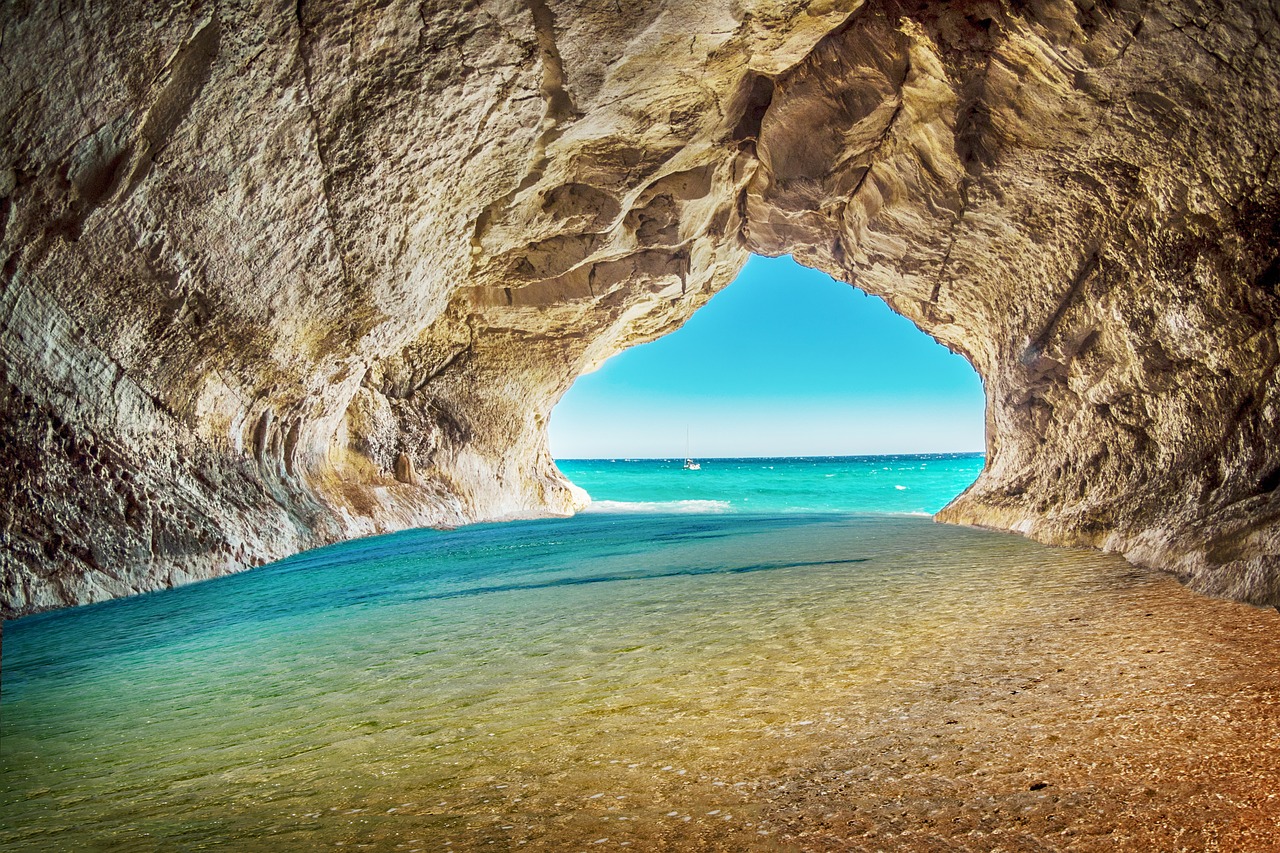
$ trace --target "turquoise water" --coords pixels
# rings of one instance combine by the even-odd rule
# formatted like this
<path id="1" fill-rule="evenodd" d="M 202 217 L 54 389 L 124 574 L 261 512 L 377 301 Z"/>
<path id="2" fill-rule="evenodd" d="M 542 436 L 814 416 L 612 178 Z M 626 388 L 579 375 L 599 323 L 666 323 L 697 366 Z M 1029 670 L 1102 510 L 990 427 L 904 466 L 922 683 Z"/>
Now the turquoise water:
<path id="1" fill-rule="evenodd" d="M 1069 739 L 1101 713 L 1065 680 L 1044 714 L 1005 706 L 1044 679 L 1084 679 L 1125 717 L 1165 725 L 1158 709 L 1189 701 L 1188 673 L 1203 656 L 1200 625 L 1177 585 L 1098 553 L 1049 549 L 1015 536 L 944 526 L 908 514 L 937 508 L 977 472 L 980 458 L 928 457 L 850 460 L 706 460 L 698 473 L 664 463 L 565 463 L 564 469 L 600 499 L 595 510 L 570 518 L 406 532 L 333 545 L 230 578 L 6 623 L 0 702 L 0 850 L 135 850 L 744 850 L 863 849 L 850 836 L 933 826 L 935 835 L 903 836 L 886 849 L 994 849 L 981 802 L 1028 814 L 1028 783 L 1088 760 L 1082 785 L 1104 785 L 1098 757 Z M 1124 704 L 1128 684 L 1088 663 L 1117 649 L 1139 658 L 1158 643 L 1142 632 L 1153 614 L 1188 630 L 1187 655 L 1169 657 L 1177 689 Z M 1048 828 L 1096 819 L 1094 811 L 1037 795 Z M 809 828 L 826 822 L 829 841 L 805 841 Z M 832 512 L 872 505 L 897 515 Z M 1095 626 L 1122 625 L 1122 638 Z"/>
<path id="2" fill-rule="evenodd" d="M 683 470 L 684 460 L 559 460 L 561 471 L 593 497 L 593 511 L 674 512 L 828 512 L 932 515 L 973 482 L 982 469 L 984 458 L 981 453 L 874 456 L 729 459 L 699 459 L 700 471 Z"/>

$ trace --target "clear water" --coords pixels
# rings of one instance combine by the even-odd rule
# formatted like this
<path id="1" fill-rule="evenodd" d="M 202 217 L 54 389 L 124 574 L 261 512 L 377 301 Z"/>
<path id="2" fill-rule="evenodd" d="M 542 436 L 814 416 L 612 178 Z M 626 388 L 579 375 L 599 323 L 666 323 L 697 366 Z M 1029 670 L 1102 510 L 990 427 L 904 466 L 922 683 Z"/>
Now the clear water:
<path id="1" fill-rule="evenodd" d="M 1094 826 L 1108 803 L 1122 803 L 1138 826 L 1159 827 L 1142 806 L 1182 813 L 1156 796 L 1131 802 L 1105 762 L 1172 761 L 1170 714 L 1195 706 L 1196 687 L 1232 672 L 1205 643 L 1224 614 L 1166 579 L 1097 553 L 1048 549 L 1014 536 L 937 525 L 922 517 L 795 512 L 812 503 L 808 483 L 847 476 L 850 464 L 816 461 L 790 469 L 800 497 L 779 497 L 754 468 L 723 493 L 682 482 L 648 494 L 636 484 L 659 475 L 642 467 L 565 465 L 591 489 L 619 503 L 723 500 L 734 512 L 595 512 L 568 519 L 404 532 L 320 549 L 247 573 L 185 588 L 6 623 L 0 703 L 0 848 L 7 850 L 486 850 L 669 849 L 1042 849 L 999 840 L 1011 812 L 1044 836 Z M 1231 763 L 1209 724 L 1198 722 L 1190 762 L 1208 748 L 1216 763 L 1177 776 L 1201 784 Z M 941 467 L 881 466 L 886 480 L 915 491 Z M 747 513 L 736 502 L 765 496 L 791 512 Z M 1276 763 L 1265 748 L 1240 762 L 1254 770 Z M 698 481 L 734 482 L 710 460 Z M 1239 738 L 1241 682 L 1236 681 L 1231 736 Z M 1189 802 L 1172 777 L 1152 790 Z M 1144 725 L 1159 737 L 1142 753 Z M 927 509 L 946 499 L 937 492 L 918 505 Z M 1130 721 L 1108 735 L 1107 719 Z"/>
<path id="2" fill-rule="evenodd" d="M 932 515 L 975 480 L 985 461 L 981 453 L 874 456 L 725 459 L 699 459 L 700 471 L 683 470 L 684 460 L 562 460 L 557 463 L 563 472 L 594 498 L 593 512 L 815 512 L 882 513 Z"/>

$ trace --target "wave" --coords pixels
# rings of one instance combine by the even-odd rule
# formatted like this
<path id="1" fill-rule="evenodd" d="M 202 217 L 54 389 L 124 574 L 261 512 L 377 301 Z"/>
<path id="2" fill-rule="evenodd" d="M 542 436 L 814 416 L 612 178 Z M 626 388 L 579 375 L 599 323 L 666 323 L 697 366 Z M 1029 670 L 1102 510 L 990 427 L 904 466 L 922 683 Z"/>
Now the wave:
<path id="1" fill-rule="evenodd" d="M 732 512 L 732 506 L 727 500 L 687 500 L 640 502 L 605 500 L 593 501 L 583 512 L 612 513 L 664 513 L 699 514 Z"/>

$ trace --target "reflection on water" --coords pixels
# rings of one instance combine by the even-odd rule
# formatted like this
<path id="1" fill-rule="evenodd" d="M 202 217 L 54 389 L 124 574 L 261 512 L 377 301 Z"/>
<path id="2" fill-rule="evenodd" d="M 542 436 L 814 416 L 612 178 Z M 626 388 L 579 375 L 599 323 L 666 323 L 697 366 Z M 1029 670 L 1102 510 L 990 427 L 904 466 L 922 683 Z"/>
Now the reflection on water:
<path id="1" fill-rule="evenodd" d="M 1280 821 L 1280 622 L 1277 614 L 1195 597 L 1167 578 L 1097 553 L 1048 549 L 1015 537 L 898 518 L 627 515 L 407 533 L 335 546 L 250 573 L 147 597 L 8 623 L 0 723 L 0 845 L 10 850 L 242 848 L 264 837 L 279 851 L 341 846 L 371 849 L 974 849 L 1259 849 Z"/>

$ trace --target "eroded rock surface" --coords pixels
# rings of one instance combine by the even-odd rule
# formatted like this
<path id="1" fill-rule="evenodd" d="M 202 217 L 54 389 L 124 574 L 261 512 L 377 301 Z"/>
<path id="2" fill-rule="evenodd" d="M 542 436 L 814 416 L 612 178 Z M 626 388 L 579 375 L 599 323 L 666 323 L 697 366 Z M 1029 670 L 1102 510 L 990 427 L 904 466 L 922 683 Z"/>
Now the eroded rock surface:
<path id="1" fill-rule="evenodd" d="M 549 459 L 544 430 L 550 410 L 575 377 L 621 349 L 672 330 L 734 276 L 749 252 L 786 253 L 879 296 L 976 366 L 988 391 L 988 468 L 940 518 L 1021 531 L 1050 542 L 1099 546 L 1188 577 L 1198 589 L 1256 603 L 1280 603 L 1280 174 L 1280 22 L 1275 4 L 1170 2 L 693 2 L 251 3 L 94 2 L 79 6 L 7 2 L 0 31 L 0 353 L 0 526 L 5 616 L 112 597 L 221 574 L 341 538 L 416 526 L 573 510 L 582 500 Z"/>

